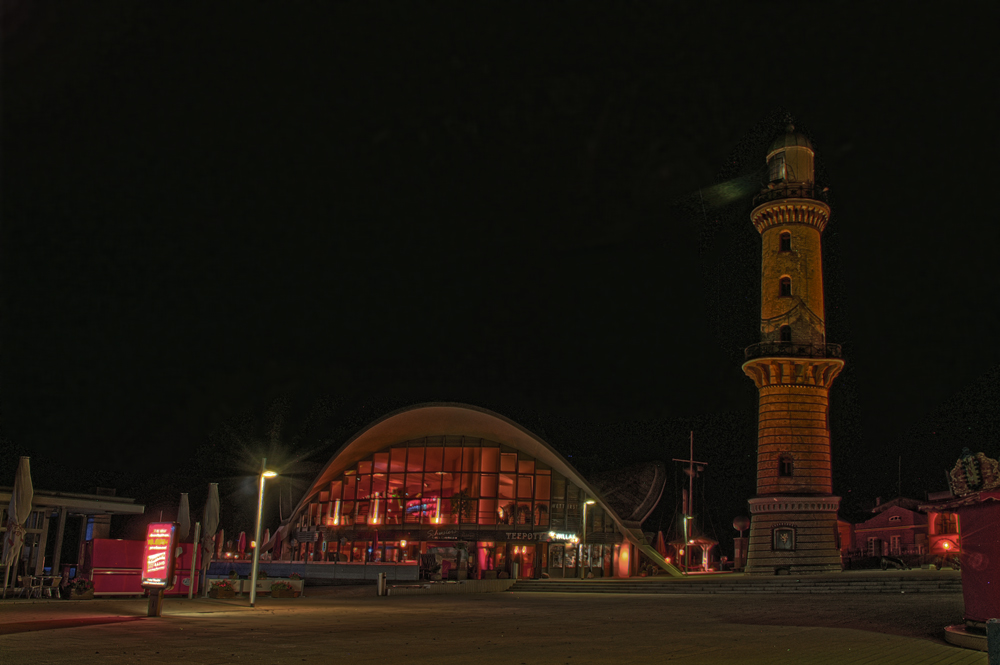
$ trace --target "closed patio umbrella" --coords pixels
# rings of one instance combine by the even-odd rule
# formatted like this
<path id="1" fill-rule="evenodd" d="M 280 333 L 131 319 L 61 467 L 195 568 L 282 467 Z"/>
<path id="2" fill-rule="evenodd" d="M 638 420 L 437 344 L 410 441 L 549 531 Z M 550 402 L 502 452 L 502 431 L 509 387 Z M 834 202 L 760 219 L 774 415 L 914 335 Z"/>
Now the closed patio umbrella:
<path id="1" fill-rule="evenodd" d="M 177 533 L 177 542 L 184 542 L 189 535 L 191 530 L 191 525 L 188 493 L 181 493 L 180 496 L 177 515 L 178 528 Z"/>
<path id="2" fill-rule="evenodd" d="M 665 559 L 668 554 L 668 549 L 663 532 L 659 530 L 657 537 L 655 546 L 655 550 Z"/>
<path id="3" fill-rule="evenodd" d="M 24 525 L 30 513 L 33 495 L 33 490 L 30 473 L 30 458 L 22 455 L 17 469 L 8 510 L 8 520 L 3 544 L 2 561 L 5 566 L 3 590 L 4 598 L 12 569 L 16 575 L 16 566 L 23 544 L 25 532 Z"/>
<path id="4" fill-rule="evenodd" d="M 245 531 L 241 531 L 239 537 L 237 550 L 239 554 L 239 558 L 243 560 L 247 545 L 247 537 Z"/>
<path id="5" fill-rule="evenodd" d="M 202 524 L 203 528 L 201 542 L 201 566 L 203 571 L 202 580 L 207 579 L 207 572 L 212 557 L 219 558 L 221 549 L 223 534 L 221 530 L 216 534 L 220 517 L 220 503 L 217 483 L 210 483 L 203 514 Z M 203 597 L 207 596 L 208 586 L 206 582 L 203 587 Z"/>

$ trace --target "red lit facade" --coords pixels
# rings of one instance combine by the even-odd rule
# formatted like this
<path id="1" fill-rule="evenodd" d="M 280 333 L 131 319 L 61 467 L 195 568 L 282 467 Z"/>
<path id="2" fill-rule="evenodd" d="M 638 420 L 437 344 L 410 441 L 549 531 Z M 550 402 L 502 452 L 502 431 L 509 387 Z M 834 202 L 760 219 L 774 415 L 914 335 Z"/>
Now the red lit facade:
<path id="1" fill-rule="evenodd" d="M 854 527 L 854 538 L 853 549 L 868 556 L 897 556 L 926 553 L 928 544 L 927 533 L 928 517 L 918 512 L 898 506 L 893 506 L 881 512 L 872 518 Z"/>

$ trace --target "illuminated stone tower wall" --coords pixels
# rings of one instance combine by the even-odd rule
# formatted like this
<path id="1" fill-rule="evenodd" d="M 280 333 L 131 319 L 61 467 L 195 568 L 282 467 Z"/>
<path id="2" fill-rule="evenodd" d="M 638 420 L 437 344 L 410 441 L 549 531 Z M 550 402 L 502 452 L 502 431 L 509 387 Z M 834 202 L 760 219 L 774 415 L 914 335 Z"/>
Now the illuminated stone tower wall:
<path id="1" fill-rule="evenodd" d="M 813 148 L 807 138 L 790 126 L 772 145 L 767 155 L 768 184 L 756 198 L 751 220 L 762 238 L 760 343 L 747 348 L 743 370 L 756 383 L 759 393 L 757 493 L 750 501 L 751 521 L 747 573 L 772 575 L 784 568 L 791 574 L 841 571 L 836 522 L 840 498 L 832 495 L 832 467 L 828 412 L 828 395 L 831 384 L 843 367 L 839 345 L 826 344 L 821 251 L 821 235 L 831 215 L 823 191 L 814 185 Z"/>

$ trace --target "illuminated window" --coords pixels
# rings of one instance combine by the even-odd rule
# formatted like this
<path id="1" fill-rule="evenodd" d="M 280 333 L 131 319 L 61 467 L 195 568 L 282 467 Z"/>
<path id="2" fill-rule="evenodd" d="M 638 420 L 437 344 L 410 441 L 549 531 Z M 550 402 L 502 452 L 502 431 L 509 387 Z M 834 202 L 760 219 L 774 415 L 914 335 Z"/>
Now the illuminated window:
<path id="1" fill-rule="evenodd" d="M 957 522 L 957 515 L 950 513 L 941 513 L 939 517 L 938 527 L 938 533 L 945 534 L 958 533 Z"/>
<path id="2" fill-rule="evenodd" d="M 787 455 L 782 455 L 779 460 L 779 475 L 783 477 L 791 477 L 793 474 L 793 460 L 791 456 Z"/>
<path id="3" fill-rule="evenodd" d="M 784 276 L 780 279 L 779 286 L 779 295 L 782 297 L 788 297 L 792 295 L 791 286 L 791 280 L 789 276 Z"/>
<path id="4" fill-rule="evenodd" d="M 785 179 L 785 161 L 783 152 L 773 156 L 768 163 L 768 169 L 769 173 L 768 178 L 770 182 L 780 181 Z"/>
<path id="5" fill-rule="evenodd" d="M 321 525 L 337 529 L 367 524 L 387 527 L 383 533 L 391 535 L 393 527 L 417 525 L 471 525 L 491 527 L 498 524 L 548 526 L 556 522 L 559 528 L 566 528 L 566 480 L 526 455 L 501 450 L 496 444 L 460 445 L 433 436 L 424 441 L 417 441 L 376 452 L 333 480 L 326 489 L 318 493 L 299 517 L 298 524 L 302 529 Z M 396 557 L 396 553 L 387 549 L 369 553 L 373 557 Z M 575 501 L 580 490 L 573 486 Z M 348 550 L 343 556 L 349 558 L 354 555 Z M 382 543 L 387 548 L 390 538 Z"/>
<path id="6" fill-rule="evenodd" d="M 780 335 L 780 342 L 790 343 L 792 340 L 792 331 L 790 326 L 785 325 L 780 327 L 779 331 Z"/>
<path id="7" fill-rule="evenodd" d="M 785 252 L 791 251 L 791 236 L 790 232 L 785 231 L 780 234 L 780 251 Z"/>

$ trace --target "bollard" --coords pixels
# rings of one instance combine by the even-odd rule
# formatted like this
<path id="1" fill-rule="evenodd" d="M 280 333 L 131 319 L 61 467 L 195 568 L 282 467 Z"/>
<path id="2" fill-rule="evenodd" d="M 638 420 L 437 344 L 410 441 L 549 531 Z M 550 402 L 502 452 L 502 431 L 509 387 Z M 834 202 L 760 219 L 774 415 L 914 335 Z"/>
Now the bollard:
<path id="1" fill-rule="evenodd" d="M 161 617 L 164 597 L 164 591 L 161 589 L 150 589 L 147 610 L 147 617 Z"/>
<path id="2" fill-rule="evenodd" d="M 995 618 L 988 620 L 986 625 L 987 639 L 988 661 L 988 665 L 1000 665 L 1000 621 Z"/>
<path id="3" fill-rule="evenodd" d="M 377 574 L 377 596 L 383 596 L 387 595 L 386 573 L 382 572 Z"/>

